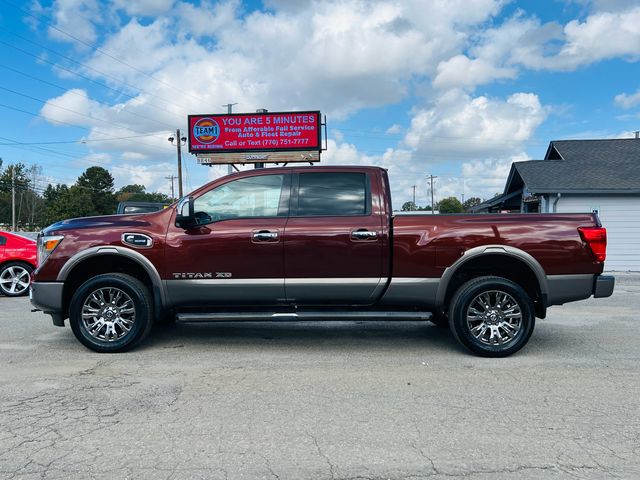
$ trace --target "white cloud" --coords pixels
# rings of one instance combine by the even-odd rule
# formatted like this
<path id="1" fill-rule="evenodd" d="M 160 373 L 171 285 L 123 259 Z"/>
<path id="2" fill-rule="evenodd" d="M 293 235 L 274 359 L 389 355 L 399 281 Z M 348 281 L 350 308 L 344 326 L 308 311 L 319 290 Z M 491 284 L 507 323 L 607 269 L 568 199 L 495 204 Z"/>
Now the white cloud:
<path id="1" fill-rule="evenodd" d="M 520 153 L 505 159 L 496 159 L 478 160 L 470 162 L 466 162 L 462 165 L 461 174 L 464 179 L 470 179 L 473 183 L 473 190 L 478 191 L 490 192 L 492 197 L 494 192 L 495 193 L 503 190 L 513 162 L 520 161 L 529 160 L 529 156 L 525 153 Z"/>
<path id="2" fill-rule="evenodd" d="M 223 28 L 227 29 L 232 25 L 237 25 L 240 5 L 239 0 L 232 0 L 214 3 L 209 1 L 204 1 L 198 6 L 190 3 L 182 2 L 177 3 L 174 10 L 177 17 L 181 34 L 185 36 L 204 37 L 202 36 L 212 37 Z"/>
<path id="3" fill-rule="evenodd" d="M 401 125 L 397 124 L 394 124 L 386 130 L 385 134 L 388 135 L 396 135 L 402 132 L 403 129 Z"/>
<path id="4" fill-rule="evenodd" d="M 637 137 L 636 136 L 636 131 L 624 131 L 617 134 L 610 137 L 610 138 L 614 138 L 618 139 L 623 138 L 639 138 Z"/>
<path id="5" fill-rule="evenodd" d="M 523 143 L 530 139 L 537 128 L 546 118 L 546 111 L 535 94 L 529 93 L 517 93 L 510 96 L 505 101 L 484 96 L 472 97 L 459 90 L 452 90 L 439 97 L 431 108 L 417 111 L 412 119 L 411 126 L 405 138 L 406 145 L 415 150 L 417 155 L 432 163 L 470 159 L 495 158 L 502 158 L 522 151 Z"/>
<path id="6" fill-rule="evenodd" d="M 149 166 L 136 163 L 127 163 L 113 167 L 113 172 L 116 188 L 117 189 L 130 184 L 140 184 L 145 186 L 147 192 L 158 192 L 170 194 L 170 181 L 165 178 L 169 172 L 175 171 L 175 165 L 163 162 L 156 165 Z M 177 183 L 175 186 L 177 192 Z"/>
<path id="7" fill-rule="evenodd" d="M 576 20 L 569 22 L 564 29 L 566 42 L 554 62 L 556 69 L 569 69 L 606 59 L 620 57 L 633 61 L 637 61 L 640 54 L 640 6 L 628 10 L 613 12 L 599 12 L 590 16 L 583 22 Z"/>
<path id="8" fill-rule="evenodd" d="M 543 24 L 536 17 L 526 17 L 522 11 L 518 11 L 513 17 L 496 27 L 488 29 L 480 34 L 478 42 L 470 48 L 471 56 L 483 60 L 496 68 L 505 67 L 522 66 L 533 69 L 546 68 L 551 57 L 558 53 L 563 37 L 562 26 L 555 22 Z"/>
<path id="9" fill-rule="evenodd" d="M 443 162 L 464 162 L 459 177 L 475 168 L 501 172 L 512 157 L 521 153 L 549 112 L 535 93 L 515 93 L 502 99 L 471 93 L 476 86 L 517 77 L 521 69 L 569 70 L 615 56 L 634 62 L 640 49 L 640 7 L 621 2 L 595 1 L 591 13 L 564 26 L 556 22 L 545 23 L 520 11 L 507 20 L 492 21 L 506 2 L 497 0 L 403 1 L 332 0 L 324 2 L 267 0 L 268 11 L 247 12 L 239 0 L 203 1 L 199 5 L 178 1 L 150 2 L 157 19 L 126 18 L 125 13 L 145 16 L 152 11 L 143 3 L 116 1 L 123 24 L 107 30 L 100 48 L 112 52 L 135 69 L 95 51 L 80 59 L 104 74 L 89 70 L 83 72 L 120 89 L 122 85 L 109 76 L 142 88 L 124 90 L 136 98 L 111 98 L 97 102 L 80 89 L 49 100 L 41 112 L 49 122 L 70 121 L 91 129 L 87 139 L 103 139 L 90 146 L 105 149 L 144 177 L 172 163 L 176 151 L 166 141 L 168 131 L 184 127 L 187 113 L 223 111 L 222 104 L 237 102 L 236 111 L 305 109 L 318 107 L 332 121 L 347 118 L 360 110 L 396 104 L 408 98 L 413 102 L 409 129 L 396 124 L 388 128 L 386 135 L 405 134 L 401 143 L 376 155 L 365 155 L 336 131 L 322 163 L 376 164 L 390 169 L 395 188 L 404 193 L 412 184 L 424 185 L 424 175 L 442 168 Z M 455 174 L 440 179 L 440 192 L 463 192 Z M 615 101 L 619 106 L 635 105 L 637 94 L 619 94 Z M 125 137 L 148 132 L 154 136 L 135 140 L 109 141 L 106 137 Z M 86 118 L 55 107 L 60 104 L 92 118 Z M 483 191 L 495 189 L 495 183 L 487 183 Z M 214 168 L 199 176 L 216 175 Z"/>
<path id="10" fill-rule="evenodd" d="M 92 166 L 99 166 L 110 169 L 114 168 L 114 165 L 112 163 L 112 157 L 110 154 L 103 152 L 92 152 L 82 157 L 75 160 L 73 160 L 73 164 L 78 167 L 84 170 Z"/>
<path id="11" fill-rule="evenodd" d="M 238 102 L 238 110 L 247 111 L 262 107 L 274 110 L 319 107 L 333 118 L 342 118 L 360 109 L 395 103 L 407 95 L 412 81 L 417 77 L 432 74 L 437 65 L 460 49 L 476 24 L 498 13 L 502 2 L 495 0 L 460 1 L 466 8 L 456 8 L 448 2 L 367 2 L 350 0 L 302 4 L 292 9 L 284 2 L 272 13 L 256 11 L 243 16 L 237 1 L 215 3 L 203 2 L 198 9 L 191 4 L 177 3 L 170 16 L 160 17 L 151 24 L 142 24 L 134 19 L 110 36 L 101 48 L 115 53 L 127 63 L 152 75 L 157 81 L 98 52 L 88 60 L 91 67 L 131 84 L 141 86 L 147 93 L 140 96 L 140 101 L 166 104 L 165 100 L 178 97 L 184 111 L 169 107 L 172 113 L 201 110 L 203 105 L 211 105 L 216 111 L 223 103 Z M 95 71 L 86 71 L 88 75 L 99 76 Z M 183 91 L 181 96 L 173 86 Z"/>
<path id="12" fill-rule="evenodd" d="M 438 65 L 438 73 L 433 82 L 434 86 L 441 88 L 451 88 L 458 87 L 471 88 L 497 80 L 516 78 L 520 68 L 539 70 L 569 71 L 607 59 L 619 58 L 632 62 L 640 60 L 640 7 L 636 2 L 596 2 L 595 10 L 583 20 L 574 19 L 563 26 L 556 22 L 543 23 L 534 16 L 528 16 L 520 9 L 513 17 L 494 27 L 478 33 L 476 40 L 469 45 L 468 52 L 446 59 Z"/>
<path id="13" fill-rule="evenodd" d="M 616 105 L 620 107 L 625 109 L 629 109 L 634 107 L 640 105 L 640 89 L 632 94 L 627 94 L 623 93 L 615 96 L 614 101 Z"/>
<path id="14" fill-rule="evenodd" d="M 99 122 L 95 118 L 94 120 L 93 115 L 100 107 L 98 103 L 90 99 L 85 91 L 81 89 L 72 89 L 59 96 L 48 100 L 43 106 L 40 113 L 43 118 L 49 122 L 55 125 L 69 124 L 83 126 L 92 126 Z"/>
<path id="15" fill-rule="evenodd" d="M 97 39 L 96 25 L 103 17 L 103 7 L 95 0 L 56 0 L 51 7 L 52 26 L 47 30 L 50 37 L 58 41 L 69 43 L 77 43 L 77 41 L 70 36 L 61 32 L 66 32 L 83 41 L 88 43 L 92 43 Z M 37 5 L 35 9 L 36 13 L 41 8 Z"/>
<path id="16" fill-rule="evenodd" d="M 637 6 L 637 0 L 574 0 L 578 3 L 583 5 L 592 7 L 596 11 L 614 11 L 625 10 L 635 6 Z"/>
<path id="17" fill-rule="evenodd" d="M 174 4 L 174 0 L 137 0 L 133 1 L 129 0 L 113 0 L 113 4 L 117 9 L 124 10 L 128 15 L 149 16 L 153 16 L 165 13 L 170 13 L 172 5 Z"/>
<path id="18" fill-rule="evenodd" d="M 517 70 L 513 68 L 498 67 L 481 58 L 471 59 L 464 55 L 457 55 L 437 65 L 437 75 L 432 83 L 436 87 L 454 88 L 463 87 L 472 87 L 491 82 L 498 79 L 514 79 L 517 75 Z"/>
<path id="19" fill-rule="evenodd" d="M 131 161 L 144 160 L 148 159 L 148 155 L 143 154 L 138 152 L 131 152 L 127 151 L 122 153 L 121 158 L 124 160 Z"/>
<path id="20" fill-rule="evenodd" d="M 146 84 L 153 87 L 149 77 L 176 58 L 178 52 L 169 44 L 168 33 L 172 23 L 167 19 L 161 17 L 150 24 L 144 25 L 133 19 L 112 36 L 101 46 L 101 50 L 108 52 L 118 52 L 111 55 L 105 55 L 96 51 L 86 64 L 89 66 L 127 83 Z M 95 70 L 89 70 L 88 73 L 95 75 Z M 106 80 L 112 82 L 111 78 L 107 77 Z M 160 78 L 156 83 L 163 82 Z"/>

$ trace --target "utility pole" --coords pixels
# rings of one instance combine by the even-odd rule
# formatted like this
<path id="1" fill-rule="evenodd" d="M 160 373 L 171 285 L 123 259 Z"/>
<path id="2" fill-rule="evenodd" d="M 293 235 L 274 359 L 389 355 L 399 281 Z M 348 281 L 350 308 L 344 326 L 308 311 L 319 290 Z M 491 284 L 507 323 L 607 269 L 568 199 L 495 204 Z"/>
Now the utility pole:
<path id="1" fill-rule="evenodd" d="M 464 200 L 466 189 L 466 180 L 463 176 L 463 185 L 462 200 L 463 205 L 465 200 Z"/>
<path id="2" fill-rule="evenodd" d="M 415 200 L 416 202 L 416 185 L 414 185 L 412 186 L 413 192 L 413 203 L 411 209 L 412 210 L 414 210 L 416 207 Z"/>
<path id="3" fill-rule="evenodd" d="M 12 231 L 16 231 L 16 222 L 15 201 L 15 165 L 16 164 L 12 165 Z"/>
<path id="4" fill-rule="evenodd" d="M 174 179 L 177 178 L 173 175 L 169 175 L 171 176 L 166 176 L 163 178 L 170 180 L 171 182 L 171 198 L 173 199 L 175 198 L 174 193 Z"/>
<path id="5" fill-rule="evenodd" d="M 434 179 L 439 178 L 430 174 L 426 177 L 430 180 L 431 200 L 431 204 L 432 214 L 435 214 L 434 195 Z"/>
<path id="6" fill-rule="evenodd" d="M 176 133 L 176 137 L 172 136 L 168 138 L 168 141 L 173 144 L 174 140 L 176 141 L 177 154 L 178 166 L 178 182 L 179 198 L 183 197 L 182 167 L 181 148 L 182 144 L 186 143 L 187 138 L 180 135 L 180 129 L 177 129 Z"/>
<path id="7" fill-rule="evenodd" d="M 178 171 L 178 179 L 179 197 L 182 198 L 183 194 L 182 170 L 181 148 L 181 144 L 180 129 L 177 129 L 176 137 L 177 139 L 177 149 Z"/>

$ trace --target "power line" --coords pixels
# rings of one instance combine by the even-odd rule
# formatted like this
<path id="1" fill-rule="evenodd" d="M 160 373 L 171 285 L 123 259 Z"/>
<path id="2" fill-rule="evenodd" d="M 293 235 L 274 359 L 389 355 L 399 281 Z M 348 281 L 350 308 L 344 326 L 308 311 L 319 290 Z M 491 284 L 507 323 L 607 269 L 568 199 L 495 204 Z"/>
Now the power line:
<path id="1" fill-rule="evenodd" d="M 0 103 L 0 107 L 9 109 L 37 117 L 47 120 L 42 114 L 32 112 L 25 110 L 12 106 Z M 59 120 L 55 120 L 56 123 L 67 125 L 84 130 L 86 130 L 86 127 Z M 133 142 L 133 140 L 127 140 L 127 137 L 115 137 L 109 136 L 105 141 L 116 139 L 120 139 Z M 135 142 L 144 145 L 156 147 L 159 145 L 145 143 L 143 142 Z M 123 125 L 117 125 L 122 128 L 128 129 L 129 128 Z M 88 118 L 93 118 L 92 116 Z"/>
<path id="2" fill-rule="evenodd" d="M 42 17 L 22 8 L 19 6 L 7 0 L 1 0 L 5 3 L 21 11 L 27 15 L 47 25 L 51 28 L 76 41 L 92 49 L 101 54 L 106 56 L 119 63 L 157 82 L 173 89 L 183 94 L 188 95 L 197 100 L 200 101 L 201 99 L 170 84 L 159 79 L 136 67 L 91 43 L 83 40 L 73 35 L 45 20 Z"/>
<path id="3" fill-rule="evenodd" d="M 141 88 L 123 81 L 114 76 L 66 56 L 37 42 L 35 42 L 5 29 L 5 31 L 25 41 L 57 55 L 62 58 L 78 65 L 88 70 L 90 70 L 128 88 L 155 98 L 167 104 L 181 109 L 181 106 L 156 94 L 153 94 Z M 124 91 L 115 89 L 104 83 L 86 76 L 76 71 L 72 70 L 54 62 L 44 59 L 39 56 L 12 44 L 0 40 L 0 43 L 43 62 L 66 71 L 83 79 L 96 84 L 106 89 L 113 91 L 119 95 L 123 95 L 131 99 L 137 98 L 136 96 L 125 93 Z M 159 106 L 152 103 L 147 103 L 146 105 L 166 113 L 166 107 Z"/>
<path id="4" fill-rule="evenodd" d="M 79 97 L 85 98 L 85 96 L 79 93 L 57 84 L 39 78 L 8 66 L 4 65 L 0 65 L 1 67 L 37 81 L 53 87 L 67 92 Z M 156 120 L 140 114 L 126 110 L 125 111 L 125 107 L 121 109 L 120 108 L 119 113 L 124 111 L 125 113 L 141 118 L 145 120 L 154 122 L 160 124 L 164 126 L 170 125 L 159 120 Z"/>
<path id="5" fill-rule="evenodd" d="M 89 119 L 93 121 L 97 121 L 114 126 L 121 128 L 129 129 L 129 127 L 125 125 L 96 117 L 84 114 L 75 110 L 64 107 L 51 102 L 50 101 L 41 99 L 15 90 L 0 86 L 0 90 L 3 90 L 22 97 L 43 103 L 43 105 L 47 104 L 53 107 L 61 109 Z"/>
<path id="6" fill-rule="evenodd" d="M 83 144 L 93 142 L 103 142 L 107 141 L 128 139 L 160 136 L 164 134 L 157 133 L 152 134 L 148 134 L 136 135 L 120 137 L 110 137 L 99 139 L 88 139 L 65 141 L 34 142 L 20 142 L 16 141 L 15 143 L 0 143 L 0 146 L 5 145 L 15 145 L 17 142 L 21 145 L 43 145 L 66 144 Z"/>
<path id="7" fill-rule="evenodd" d="M 55 154 L 73 159 L 79 160 L 87 162 L 93 162 L 108 166 L 112 168 L 130 171 L 135 173 L 139 173 L 139 171 L 129 168 L 115 165 L 111 165 L 107 162 L 102 162 L 97 159 L 87 159 L 86 156 L 79 156 L 68 154 L 64 152 L 60 152 L 43 147 L 34 146 L 30 147 L 50 153 Z M 14 140 L 4 137 L 0 136 L 0 140 L 4 140 L 10 142 L 15 142 Z M 15 144 L 16 147 L 20 145 L 17 141 Z M 7 145 L 9 146 L 13 146 L 15 145 Z"/>

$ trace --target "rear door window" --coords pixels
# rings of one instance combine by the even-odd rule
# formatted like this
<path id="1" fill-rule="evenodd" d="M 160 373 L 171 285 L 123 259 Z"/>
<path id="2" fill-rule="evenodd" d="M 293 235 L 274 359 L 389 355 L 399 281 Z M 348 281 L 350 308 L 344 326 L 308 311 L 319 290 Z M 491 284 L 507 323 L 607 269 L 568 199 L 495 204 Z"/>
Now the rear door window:
<path id="1" fill-rule="evenodd" d="M 359 216 L 371 214 L 371 201 L 368 177 L 365 173 L 349 172 L 320 172 L 316 173 L 299 173 L 297 192 L 297 216 Z"/>

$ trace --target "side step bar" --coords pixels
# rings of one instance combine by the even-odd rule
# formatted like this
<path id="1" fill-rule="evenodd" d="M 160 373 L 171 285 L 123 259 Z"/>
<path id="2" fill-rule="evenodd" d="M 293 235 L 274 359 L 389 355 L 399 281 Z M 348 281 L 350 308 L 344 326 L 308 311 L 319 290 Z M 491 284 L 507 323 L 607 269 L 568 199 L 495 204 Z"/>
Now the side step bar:
<path id="1" fill-rule="evenodd" d="M 431 317 L 431 313 L 427 312 L 410 312 L 402 311 L 394 312 L 390 311 L 378 312 L 358 312 L 346 311 L 342 312 L 308 311 L 281 313 L 273 312 L 222 312 L 200 313 L 180 313 L 176 315 L 176 321 L 181 323 L 206 322 L 263 321 L 316 321 L 320 320 L 329 321 L 379 320 L 396 321 L 410 321 L 427 320 Z"/>

